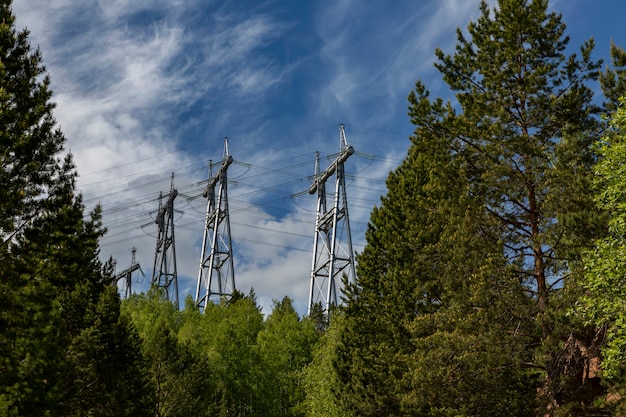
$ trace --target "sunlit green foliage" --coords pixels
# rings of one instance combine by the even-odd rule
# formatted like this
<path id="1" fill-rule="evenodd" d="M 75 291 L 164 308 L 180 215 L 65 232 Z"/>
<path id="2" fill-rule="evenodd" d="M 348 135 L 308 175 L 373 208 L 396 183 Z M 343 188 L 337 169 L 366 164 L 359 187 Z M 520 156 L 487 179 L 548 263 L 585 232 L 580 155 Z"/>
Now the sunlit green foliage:
<path id="1" fill-rule="evenodd" d="M 622 99 L 611 119 L 610 130 L 597 146 L 601 159 L 595 169 L 598 192 L 597 197 L 597 205 L 609 214 L 609 234 L 606 238 L 597 240 L 594 250 L 589 252 L 585 258 L 586 277 L 584 282 L 585 294 L 578 303 L 589 323 L 599 327 L 601 331 L 606 332 L 606 346 L 603 346 L 601 368 L 605 384 L 624 395 L 626 384 L 626 262 L 626 99 Z"/>
<path id="2" fill-rule="evenodd" d="M 203 313 L 196 309 L 191 299 L 187 299 L 185 309 L 180 312 L 155 289 L 146 294 L 135 295 L 123 303 L 123 312 L 131 318 L 142 339 L 142 351 L 149 371 L 155 404 L 155 414 L 164 416 L 205 415 L 278 416 L 292 416 L 305 415 L 299 405 L 304 399 L 303 383 L 300 379 L 301 370 L 311 361 L 312 348 L 319 336 L 312 321 L 300 318 L 287 297 L 275 303 L 272 312 L 265 318 L 253 298 L 239 295 L 217 304 L 209 303 Z"/>

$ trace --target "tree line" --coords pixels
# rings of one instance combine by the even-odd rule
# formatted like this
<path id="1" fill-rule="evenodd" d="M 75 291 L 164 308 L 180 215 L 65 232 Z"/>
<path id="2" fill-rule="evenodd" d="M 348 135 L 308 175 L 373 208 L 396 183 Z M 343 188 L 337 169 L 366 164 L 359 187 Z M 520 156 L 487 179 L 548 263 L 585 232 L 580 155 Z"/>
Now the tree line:
<path id="1" fill-rule="evenodd" d="M 453 99 L 431 98 L 426 85 L 419 80 L 408 96 L 410 119 L 415 128 L 405 159 L 387 178 L 387 193 L 372 211 L 363 252 L 357 255 L 357 281 L 345 285 L 344 303 L 328 316 L 318 308 L 310 317 L 299 317 L 288 297 L 276 302 L 267 316 L 258 308 L 254 294 L 237 294 L 200 312 L 189 298 L 179 311 L 157 289 L 121 301 L 113 284 L 112 263 L 99 261 L 98 241 L 104 234 L 99 207 L 87 214 L 76 188 L 76 170 L 53 115 L 52 94 L 40 51 L 31 49 L 27 30 L 17 31 L 9 0 L 0 0 L 0 177 L 0 416 L 85 416 L 383 416 L 592 416 L 626 414 L 626 329 L 624 309 L 626 289 L 626 51 L 612 44 L 607 65 L 593 58 L 593 39 L 573 50 L 561 15 L 552 11 L 547 0 L 499 0 L 495 9 L 481 2 L 479 18 L 458 32 L 455 51 L 436 50 L 436 66 Z"/>

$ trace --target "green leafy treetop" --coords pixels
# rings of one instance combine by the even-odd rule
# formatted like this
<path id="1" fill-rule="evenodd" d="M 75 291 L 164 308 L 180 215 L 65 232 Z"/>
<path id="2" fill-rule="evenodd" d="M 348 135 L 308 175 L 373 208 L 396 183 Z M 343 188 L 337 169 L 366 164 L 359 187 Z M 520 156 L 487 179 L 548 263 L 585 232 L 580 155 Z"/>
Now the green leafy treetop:
<path id="1" fill-rule="evenodd" d="M 595 169 L 597 193 L 596 198 L 599 207 L 610 214 L 609 227 L 610 235 L 596 241 L 595 247 L 586 254 L 585 261 L 586 274 L 584 283 L 585 293 L 578 302 L 574 311 L 582 311 L 589 323 L 598 327 L 601 331 L 606 332 L 606 345 L 602 351 L 601 371 L 604 384 L 609 387 L 613 394 L 618 394 L 617 398 L 622 398 L 626 393 L 626 328 L 624 302 L 626 298 L 626 269 L 624 259 L 626 252 L 626 99 L 622 99 L 610 122 L 610 130 L 598 143 L 601 159 Z M 620 410 L 623 414 L 626 410 L 622 404 Z"/>

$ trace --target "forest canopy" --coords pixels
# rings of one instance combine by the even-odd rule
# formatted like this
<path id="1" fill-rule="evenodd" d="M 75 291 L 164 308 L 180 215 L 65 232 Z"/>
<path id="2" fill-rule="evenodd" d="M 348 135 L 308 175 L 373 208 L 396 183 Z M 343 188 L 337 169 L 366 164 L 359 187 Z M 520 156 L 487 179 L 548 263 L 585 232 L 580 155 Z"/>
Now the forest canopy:
<path id="1" fill-rule="evenodd" d="M 76 186 L 77 170 L 53 114 L 55 106 L 41 51 L 30 46 L 28 30 L 17 31 L 10 0 L 0 1 L 0 159 L 0 415 L 90 416 L 513 416 L 620 415 L 626 412 L 626 329 L 624 324 L 626 229 L 626 51 L 612 44 L 606 65 L 593 58 L 594 41 L 571 46 L 564 21 L 546 0 L 499 0 L 495 8 L 482 1 L 478 18 L 458 33 L 454 51 L 435 49 L 436 67 L 453 96 L 432 98 L 426 84 L 419 79 L 408 95 L 409 117 L 414 129 L 405 158 L 387 177 L 386 193 L 371 213 L 364 250 L 358 254 L 357 281 L 346 284 L 343 305 L 301 318 L 289 296 L 274 301 L 270 312 L 262 312 L 253 290 L 248 295 L 238 292 L 200 310 L 189 297 L 180 310 L 157 287 L 121 300 L 115 284 L 113 263 L 100 260 L 99 241 L 105 233 L 99 206 L 88 213 Z"/>

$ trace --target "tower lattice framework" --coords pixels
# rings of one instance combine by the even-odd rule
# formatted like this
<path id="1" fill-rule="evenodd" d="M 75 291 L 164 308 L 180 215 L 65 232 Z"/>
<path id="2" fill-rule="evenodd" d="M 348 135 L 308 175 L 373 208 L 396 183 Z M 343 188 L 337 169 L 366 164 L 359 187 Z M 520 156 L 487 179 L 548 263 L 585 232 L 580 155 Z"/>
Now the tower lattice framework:
<path id="1" fill-rule="evenodd" d="M 140 264 L 136 262 L 136 249 L 134 246 L 131 251 L 132 255 L 131 263 L 130 267 L 115 275 L 112 282 L 117 287 L 117 283 L 124 278 L 124 284 L 123 291 L 121 295 L 122 299 L 128 299 L 132 293 L 132 273 L 138 269 L 143 275 Z"/>
<path id="2" fill-rule="evenodd" d="M 155 222 L 158 226 L 154 263 L 152 273 L 151 286 L 155 286 L 164 290 L 166 298 L 179 308 L 179 300 L 177 272 L 174 227 L 174 201 L 178 194 L 174 186 L 174 175 L 172 174 L 170 193 L 164 196 L 161 192 L 159 198 L 159 208 Z M 163 203 L 164 198 L 168 199 Z"/>
<path id="3" fill-rule="evenodd" d="M 319 160 L 319 154 L 316 155 L 315 180 L 309 189 L 310 194 L 317 194 L 316 226 L 315 227 L 308 310 L 309 315 L 315 304 L 321 303 L 323 309 L 329 313 L 331 306 L 337 305 L 338 294 L 338 287 L 342 274 L 346 274 L 349 283 L 355 280 L 355 263 L 350 230 L 346 189 L 344 163 L 354 152 L 353 147 L 348 145 L 343 124 L 339 126 L 340 132 L 340 153 L 334 161 L 324 172 L 320 173 Z M 326 190 L 326 182 L 335 174 L 335 189 L 332 197 L 332 206 L 328 206 Z"/>
<path id="4" fill-rule="evenodd" d="M 228 182 L 227 171 L 233 160 L 228 151 L 228 138 L 224 140 L 224 156 L 217 172 L 213 175 L 213 164 L 209 163 L 209 181 L 203 195 L 208 200 L 207 205 L 197 286 L 195 298 L 195 303 L 198 308 L 204 309 L 208 302 L 232 295 L 236 288 L 233 260 L 232 244 L 227 189 Z"/>

